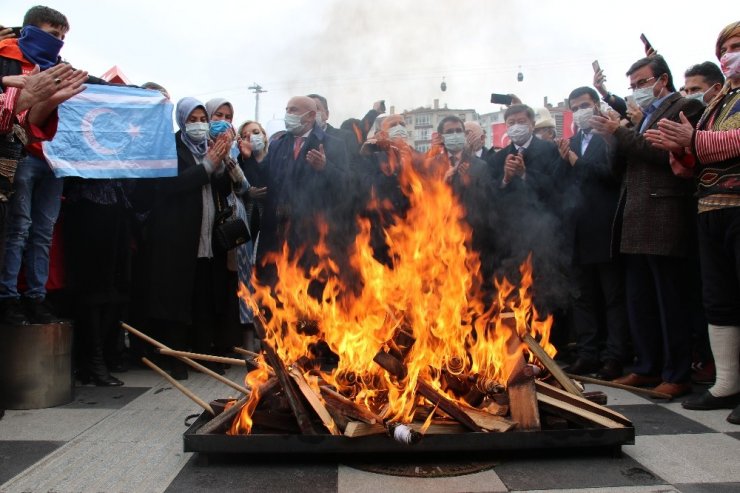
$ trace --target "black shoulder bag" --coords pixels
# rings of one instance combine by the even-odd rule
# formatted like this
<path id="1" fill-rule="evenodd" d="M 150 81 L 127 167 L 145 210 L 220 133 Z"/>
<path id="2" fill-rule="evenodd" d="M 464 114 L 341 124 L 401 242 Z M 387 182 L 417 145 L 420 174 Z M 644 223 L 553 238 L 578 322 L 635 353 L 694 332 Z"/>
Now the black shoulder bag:
<path id="1" fill-rule="evenodd" d="M 247 226 L 243 220 L 236 216 L 234 208 L 226 204 L 222 203 L 221 193 L 215 192 L 217 210 L 214 221 L 214 227 L 212 237 L 212 244 L 215 252 L 223 253 L 249 241 L 250 235 Z"/>

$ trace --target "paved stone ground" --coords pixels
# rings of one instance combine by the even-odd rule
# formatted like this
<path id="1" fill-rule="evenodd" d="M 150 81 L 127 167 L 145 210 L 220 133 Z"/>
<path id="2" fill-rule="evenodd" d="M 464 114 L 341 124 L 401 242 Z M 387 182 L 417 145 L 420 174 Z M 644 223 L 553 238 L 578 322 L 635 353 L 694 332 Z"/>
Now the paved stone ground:
<path id="1" fill-rule="evenodd" d="M 205 461 L 196 454 L 184 453 L 182 442 L 186 416 L 199 412 L 199 408 L 151 371 L 137 370 L 118 375 L 127 385 L 121 388 L 76 387 L 74 402 L 61 407 L 28 411 L 7 411 L 0 421 L 0 492 L 221 492 L 384 492 L 484 492 L 523 491 L 632 492 L 636 493 L 659 492 L 740 492 L 740 427 L 724 421 L 729 411 L 692 412 L 683 409 L 679 402 L 665 403 L 650 401 L 624 391 L 588 386 L 589 390 L 604 390 L 608 395 L 610 405 L 634 421 L 637 436 L 635 445 L 623 446 L 621 455 L 599 454 L 584 450 L 567 452 L 486 456 L 491 467 L 471 474 L 440 478 L 412 478 L 379 474 L 351 466 L 351 460 L 308 458 L 299 462 L 278 457 L 258 460 L 238 458 Z M 186 385 L 205 400 L 230 397 L 230 389 L 202 375 L 192 373 Z M 241 379 L 239 370 L 232 369 L 228 375 L 235 380 Z"/>

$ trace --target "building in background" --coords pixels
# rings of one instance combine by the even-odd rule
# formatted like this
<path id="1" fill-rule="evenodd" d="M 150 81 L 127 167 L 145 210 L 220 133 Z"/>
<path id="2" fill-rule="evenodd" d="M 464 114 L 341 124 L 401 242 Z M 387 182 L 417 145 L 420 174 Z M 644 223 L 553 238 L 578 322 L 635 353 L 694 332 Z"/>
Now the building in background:
<path id="1" fill-rule="evenodd" d="M 486 131 L 486 147 L 498 149 L 507 146 L 510 141 L 506 132 L 506 127 L 503 116 L 505 111 L 504 106 L 499 111 L 480 115 L 480 124 Z M 574 134 L 573 119 L 572 114 L 565 100 L 560 102 L 555 106 L 549 103 L 547 97 L 545 97 L 543 103 L 556 123 L 557 138 L 571 138 Z M 537 116 L 537 111 L 539 107 L 531 105 Z"/>
<path id="2" fill-rule="evenodd" d="M 401 114 L 404 118 L 409 135 L 409 139 L 411 144 L 417 151 L 422 152 L 429 150 L 433 133 L 434 133 L 440 120 L 447 116 L 452 115 L 458 116 L 464 121 L 478 121 L 478 113 L 473 109 L 449 109 L 445 103 L 444 107 L 440 108 L 438 99 L 434 99 L 433 107 L 422 107 L 411 110 L 406 110 Z M 380 128 L 383 118 L 379 118 L 374 125 L 376 131 Z M 390 115 L 395 114 L 395 109 L 391 106 Z"/>

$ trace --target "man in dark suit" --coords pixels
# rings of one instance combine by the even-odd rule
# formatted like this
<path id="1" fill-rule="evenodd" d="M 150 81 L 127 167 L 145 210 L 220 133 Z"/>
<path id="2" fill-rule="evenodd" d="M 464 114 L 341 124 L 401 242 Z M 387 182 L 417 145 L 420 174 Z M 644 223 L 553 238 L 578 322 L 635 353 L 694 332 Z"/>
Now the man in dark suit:
<path id="1" fill-rule="evenodd" d="M 566 178 L 567 201 L 570 205 L 567 215 L 567 222 L 572 231 L 574 274 L 577 285 L 572 302 L 572 321 L 577 343 L 577 359 L 568 370 L 575 374 L 586 374 L 598 371 L 598 378 L 611 380 L 621 376 L 629 332 L 625 302 L 624 272 L 620 257 L 611 255 L 612 222 L 618 205 L 620 185 L 619 177 L 614 174 L 610 152 L 604 138 L 591 132 L 591 117 L 599 114 L 599 94 L 590 87 L 579 87 L 571 92 L 567 100 L 579 130 L 571 140 L 563 139 L 558 142 Z M 599 335 L 602 318 L 606 326 L 605 348 L 600 356 L 599 345 L 604 341 Z"/>
<path id="2" fill-rule="evenodd" d="M 536 289 L 535 302 L 540 314 L 556 312 L 556 327 L 552 331 L 554 344 L 562 346 L 566 344 L 565 314 L 557 312 L 569 303 L 568 269 L 571 255 L 567 253 L 562 227 L 561 190 L 556 174 L 561 162 L 557 146 L 553 143 L 534 137 L 535 115 L 531 107 L 521 104 L 514 104 L 507 108 L 504 115 L 508 135 L 512 143 L 487 158 L 493 182 L 494 202 L 490 209 L 490 219 L 496 225 L 493 248 L 497 275 L 503 275 L 516 284 L 520 278 L 519 267 L 528 255 L 532 253 Z"/>
<path id="3" fill-rule="evenodd" d="M 349 131 L 334 127 L 328 123 L 329 115 L 328 102 L 326 98 L 317 94 L 310 94 L 307 96 L 314 100 L 317 106 L 317 122 L 324 132 L 330 136 L 345 143 L 352 167 L 354 168 L 362 161 L 359 157 L 359 152 L 360 144 L 355 135 Z"/>
<path id="4" fill-rule="evenodd" d="M 695 253 L 693 182 L 673 175 L 668 153 L 651 146 L 642 135 L 647 129 L 655 128 L 661 119 L 678 121 L 680 112 L 695 124 L 704 108 L 700 102 L 683 98 L 675 90 L 668 65 L 660 55 L 641 59 L 634 63 L 627 72 L 635 100 L 644 113 L 643 120 L 633 129 L 622 128 L 616 121 L 598 116 L 592 118 L 593 129 L 614 142 L 617 154 L 616 163 L 625 165 L 619 208 L 621 220 L 620 252 L 625 254 L 627 309 L 638 362 L 630 375 L 617 379 L 619 383 L 642 386 L 657 385 L 656 390 L 677 397 L 690 392 L 691 332 L 689 257 Z"/>
<path id="5" fill-rule="evenodd" d="M 560 156 L 556 145 L 534 137 L 533 133 L 535 122 L 534 111 L 528 106 L 520 104 L 510 106 L 505 112 L 504 117 L 511 143 L 507 146 L 494 154 L 489 156 L 487 160 L 495 183 L 500 189 L 510 195 L 516 193 L 526 196 L 526 200 L 539 200 L 543 202 L 548 202 L 552 192 L 552 177 L 560 162 Z"/>
<path id="6" fill-rule="evenodd" d="M 257 254 L 260 259 L 268 252 L 280 250 L 284 242 L 288 243 L 291 253 L 297 252 L 300 247 L 307 246 L 306 251 L 310 256 L 310 248 L 319 238 L 319 225 L 317 219 L 321 215 L 329 224 L 331 230 L 342 221 L 348 219 L 343 215 L 346 205 L 342 192 L 346 175 L 347 151 L 344 143 L 328 135 L 316 122 L 317 106 L 311 98 L 304 96 L 297 96 L 290 99 L 286 107 L 285 121 L 286 133 L 271 143 L 269 155 L 260 163 L 251 163 L 262 171 L 267 188 L 267 194 L 259 248 Z"/>
<path id="7" fill-rule="evenodd" d="M 473 129 L 479 136 L 483 136 L 481 126 L 475 122 L 464 122 L 456 115 L 449 115 L 440 120 L 434 142 L 443 147 L 444 151 L 435 157 L 441 161 L 445 181 L 450 184 L 459 201 L 465 209 L 465 218 L 472 230 L 472 241 L 471 246 L 480 256 L 484 286 L 493 288 L 492 278 L 493 252 L 490 248 L 495 232 L 489 219 L 492 199 L 491 179 L 487 163 L 475 155 L 475 150 L 480 150 L 482 141 L 478 138 L 471 146 L 471 141 L 468 123 L 474 123 Z"/>

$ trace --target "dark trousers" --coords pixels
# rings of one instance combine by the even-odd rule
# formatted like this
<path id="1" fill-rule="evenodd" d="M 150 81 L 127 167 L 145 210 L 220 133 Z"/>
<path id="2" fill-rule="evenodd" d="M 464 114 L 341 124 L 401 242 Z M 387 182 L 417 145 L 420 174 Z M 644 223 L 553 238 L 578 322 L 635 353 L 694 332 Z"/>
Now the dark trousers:
<path id="1" fill-rule="evenodd" d="M 675 383 L 688 382 L 692 358 L 691 337 L 692 325 L 689 290 L 689 262 L 685 259 L 664 256 L 631 254 L 625 256 L 627 307 L 633 342 L 638 360 L 633 372 L 642 375 L 662 376 L 663 381 Z"/>
<path id="2" fill-rule="evenodd" d="M 226 270 L 224 266 L 215 264 L 223 259 L 215 259 L 199 258 L 197 262 L 192 307 L 192 319 L 191 336 L 193 351 L 198 353 L 213 354 L 215 344 L 223 334 L 224 318 L 227 299 L 222 296 Z"/>
<path id="3" fill-rule="evenodd" d="M 708 322 L 717 325 L 740 325 L 740 208 L 727 208 L 698 214 L 698 233 L 702 280 L 704 309 Z"/>
<path id="4" fill-rule="evenodd" d="M 579 290 L 572 303 L 572 316 L 577 345 L 578 357 L 591 361 L 612 359 L 624 363 L 629 335 L 629 328 L 625 300 L 625 275 L 622 263 L 617 261 L 576 266 L 575 277 Z M 599 349 L 600 342 L 605 338 L 600 336 L 599 328 L 605 326 L 606 330 L 605 347 L 600 358 Z"/>

